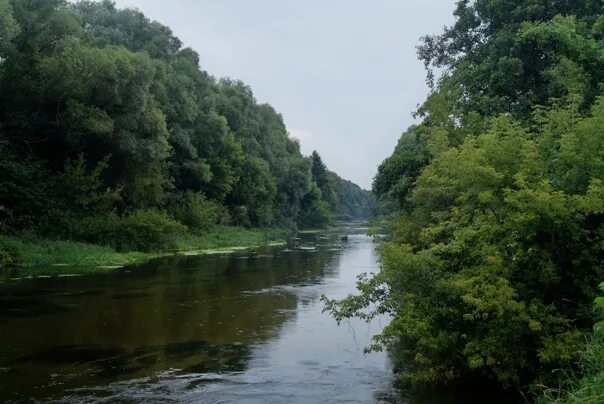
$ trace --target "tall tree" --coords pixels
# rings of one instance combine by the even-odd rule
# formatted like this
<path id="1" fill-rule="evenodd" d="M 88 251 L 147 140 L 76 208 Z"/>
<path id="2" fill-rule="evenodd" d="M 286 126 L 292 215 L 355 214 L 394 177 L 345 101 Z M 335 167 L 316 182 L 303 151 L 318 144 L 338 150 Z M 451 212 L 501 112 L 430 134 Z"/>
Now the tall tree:
<path id="1" fill-rule="evenodd" d="M 427 64 L 432 92 L 416 113 L 423 121 L 403 134 L 393 154 L 380 165 L 373 187 L 380 198 L 398 203 L 397 216 L 392 222 L 392 240 L 381 249 L 382 268 L 378 274 L 361 279 L 360 294 L 328 305 L 338 319 L 354 316 L 370 318 L 387 312 L 393 320 L 375 340 L 374 348 L 386 347 L 407 371 L 401 376 L 408 382 L 433 386 L 464 378 L 492 378 L 507 387 L 521 388 L 552 381 L 552 369 L 573 367 L 592 322 L 591 302 L 604 275 L 602 186 L 604 179 L 601 125 L 604 118 L 602 86 L 604 79 L 604 4 L 600 1 L 458 0 L 455 24 L 440 35 L 423 38 L 418 55 Z M 443 69 L 437 81 L 431 69 Z"/>

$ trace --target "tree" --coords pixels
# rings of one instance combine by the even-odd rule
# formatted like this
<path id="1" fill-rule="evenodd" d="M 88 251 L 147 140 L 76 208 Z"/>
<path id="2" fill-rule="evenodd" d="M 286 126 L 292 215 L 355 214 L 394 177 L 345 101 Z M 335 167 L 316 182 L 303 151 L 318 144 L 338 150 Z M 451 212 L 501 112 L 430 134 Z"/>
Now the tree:
<path id="1" fill-rule="evenodd" d="M 310 158 L 312 163 L 311 168 L 312 179 L 317 185 L 321 191 L 322 199 L 331 206 L 335 206 L 337 202 L 337 196 L 334 189 L 334 182 L 320 156 L 317 151 L 313 151 Z"/>
<path id="2" fill-rule="evenodd" d="M 308 219 L 321 226 L 337 207 L 339 179 L 324 168 L 323 191 L 330 204 L 325 204 L 320 189 L 318 198 L 312 184 L 311 161 L 302 155 L 297 141 L 289 138 L 282 116 L 269 105 L 258 103 L 249 87 L 240 81 L 225 79 L 218 81 L 199 67 L 199 55 L 189 48 L 184 48 L 169 28 L 149 19 L 138 10 L 118 9 L 112 1 L 0 0 L 0 150 L 5 158 L 0 166 L 1 182 L 8 191 L 0 192 L 1 231 L 30 230 L 42 235 L 110 244 L 120 229 L 136 239 L 136 232 L 147 228 L 154 240 L 145 240 L 143 248 L 161 244 L 162 228 L 171 233 L 184 228 L 174 224 L 174 218 L 187 223 L 194 232 L 207 227 L 210 222 L 225 223 L 230 216 L 236 225 L 294 227 Z M 126 245 L 143 245 L 131 239 Z"/>
<path id="3" fill-rule="evenodd" d="M 0 0 L 0 59 L 6 57 L 12 46 L 12 40 L 19 34 L 20 28 L 17 22 L 13 16 L 13 11 L 9 0 Z"/>
<path id="4" fill-rule="evenodd" d="M 419 176 L 411 197 L 412 209 L 400 215 L 394 226 L 393 240 L 382 248 L 382 269 L 379 274 L 362 282 L 362 295 L 331 306 L 338 318 L 361 314 L 375 302 L 378 306 L 370 315 L 387 312 L 394 318 L 376 341 L 394 351 L 411 371 L 406 375 L 414 382 L 442 382 L 473 375 L 495 378 L 505 386 L 522 386 L 557 366 L 570 366 L 583 338 L 578 330 L 591 322 L 590 314 L 574 303 L 593 300 L 598 279 L 603 275 L 601 240 L 604 223 L 604 167 L 601 153 L 584 153 L 604 146 L 604 138 L 596 128 L 604 122 L 604 111 L 600 100 L 588 118 L 579 120 L 570 132 L 559 135 L 550 132 L 539 137 L 526 133 L 519 124 L 507 118 L 496 119 L 489 131 L 441 154 Z M 563 186 L 570 167 L 579 164 L 585 168 L 583 185 L 573 172 L 573 188 Z M 556 167 L 549 165 L 550 142 L 555 142 L 558 157 Z M 553 111 L 548 116 L 554 122 L 567 111 Z M 590 141 L 591 148 L 576 147 L 581 141 Z"/>
<path id="5" fill-rule="evenodd" d="M 528 386 L 552 382 L 553 369 L 574 367 L 593 320 L 589 307 L 604 276 L 602 241 L 604 225 L 604 140 L 600 129 L 604 122 L 601 86 L 604 79 L 602 39 L 603 3 L 598 1 L 459 0 L 455 24 L 439 36 L 425 37 L 418 54 L 425 61 L 433 91 L 415 114 L 423 121 L 403 134 L 393 154 L 379 167 L 373 190 L 382 199 L 398 202 L 397 216 L 392 222 L 392 240 L 381 247 L 381 272 L 360 279 L 358 295 L 327 304 L 338 320 L 354 316 L 368 319 L 387 312 L 393 320 L 375 340 L 374 349 L 386 348 L 405 371 L 400 377 L 413 384 L 434 386 L 465 378 L 491 378 L 506 387 L 528 390 Z M 431 69 L 440 68 L 444 73 L 437 81 Z"/>
<path id="6" fill-rule="evenodd" d="M 300 215 L 298 217 L 298 224 L 304 228 L 325 228 L 333 219 L 328 204 L 322 200 L 321 192 L 317 185 L 313 181 L 309 192 L 304 197 L 302 201 L 302 206 Z"/>
<path id="7" fill-rule="evenodd" d="M 602 2 L 589 0 L 539 1 L 478 0 L 473 2 L 463 0 L 458 2 L 455 14 L 458 20 L 441 35 L 424 37 L 419 48 L 419 56 L 429 70 L 429 77 L 433 84 L 433 68 L 444 69 L 445 73 L 438 84 L 438 91 L 444 93 L 453 103 L 453 113 L 458 117 L 474 111 L 484 116 L 492 116 L 509 111 L 519 118 L 529 118 L 533 105 L 545 105 L 553 97 L 560 97 L 567 90 L 554 83 L 562 77 L 550 73 L 572 65 L 572 72 L 585 77 L 586 91 L 581 94 L 586 105 L 591 105 L 597 92 L 602 67 L 597 36 L 597 21 L 604 11 Z"/>

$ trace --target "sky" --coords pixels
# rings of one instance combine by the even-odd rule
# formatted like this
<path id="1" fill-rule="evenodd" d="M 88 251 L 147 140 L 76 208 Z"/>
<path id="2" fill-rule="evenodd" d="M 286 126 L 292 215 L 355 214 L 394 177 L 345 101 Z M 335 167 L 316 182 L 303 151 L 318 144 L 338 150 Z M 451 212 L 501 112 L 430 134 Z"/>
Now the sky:
<path id="1" fill-rule="evenodd" d="M 282 115 L 291 137 L 299 138 L 304 155 L 317 150 L 330 170 L 368 190 L 380 163 L 391 154 L 401 133 L 414 122 L 412 113 L 428 93 L 423 64 L 417 60 L 416 47 L 422 35 L 440 33 L 445 25 L 452 25 L 455 0 L 139 0 L 116 0 L 118 7 L 137 8 L 150 18 L 170 27 L 183 44 L 199 52 L 201 68 L 218 77 L 228 77 L 241 80 L 250 86 L 259 102 L 271 104 Z"/>

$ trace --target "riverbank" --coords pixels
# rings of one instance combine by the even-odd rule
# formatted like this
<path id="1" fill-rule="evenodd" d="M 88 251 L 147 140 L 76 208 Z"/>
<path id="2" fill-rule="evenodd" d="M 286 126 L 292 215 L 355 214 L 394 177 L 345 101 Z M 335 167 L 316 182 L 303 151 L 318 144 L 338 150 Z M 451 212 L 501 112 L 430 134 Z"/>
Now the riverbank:
<path id="1" fill-rule="evenodd" d="M 51 275 L 68 273 L 77 274 L 107 271 L 129 265 L 140 264 L 157 257 L 193 251 L 200 254 L 207 252 L 214 252 L 218 249 L 248 248 L 284 242 L 288 235 L 288 231 L 281 229 L 248 229 L 233 227 L 219 227 L 202 235 L 185 234 L 176 241 L 176 250 L 153 252 L 145 252 L 135 251 L 119 252 L 110 247 L 93 244 L 72 241 L 54 240 L 39 238 L 33 236 L 19 237 L 0 235 L 0 273 L 16 268 L 21 276 Z"/>

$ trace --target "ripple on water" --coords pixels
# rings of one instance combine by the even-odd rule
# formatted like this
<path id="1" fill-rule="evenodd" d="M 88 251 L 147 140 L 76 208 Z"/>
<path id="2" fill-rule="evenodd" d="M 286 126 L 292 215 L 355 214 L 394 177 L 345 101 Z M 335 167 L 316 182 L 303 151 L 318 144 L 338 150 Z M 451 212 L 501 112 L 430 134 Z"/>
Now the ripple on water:
<path id="1" fill-rule="evenodd" d="M 39 279 L 38 290 L 20 295 L 22 288 L 7 286 L 11 293 L 0 300 L 0 319 L 4 333 L 0 333 L 0 365 L 2 378 L 10 377 L 11 397 L 53 399 L 64 402 L 272 402 L 276 403 L 339 402 L 370 402 L 390 388 L 392 373 L 385 354 L 364 355 L 362 349 L 379 327 L 370 329 L 362 322 L 351 332 L 347 326 L 339 327 L 324 309 L 319 299 L 322 294 L 335 298 L 354 292 L 358 273 L 377 269 L 377 258 L 372 240 L 362 235 L 351 236 L 348 243 L 335 242 L 333 237 L 308 232 L 287 246 L 230 253 L 226 249 L 198 256 L 173 255 L 135 269 L 102 275 L 61 279 Z M 0 401 L 8 397 L 0 388 Z"/>

